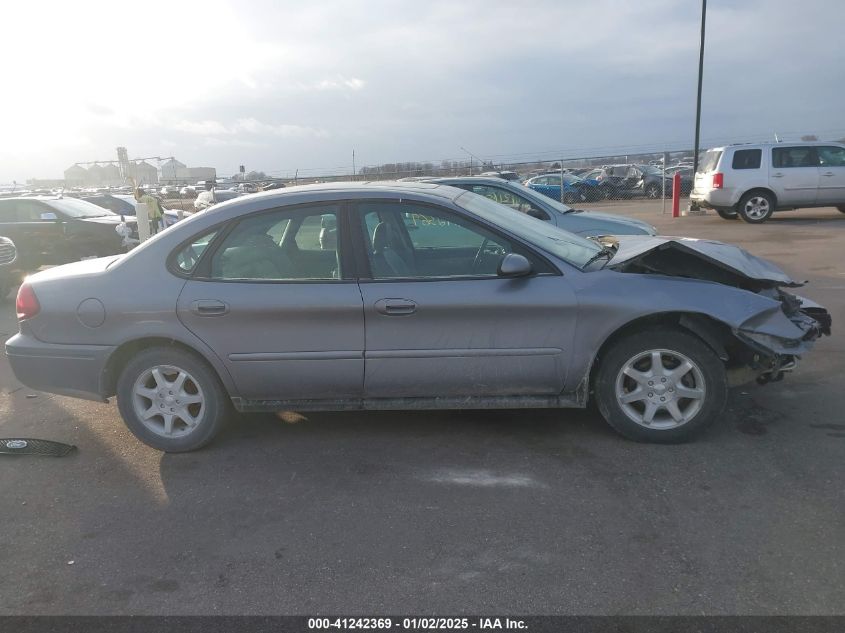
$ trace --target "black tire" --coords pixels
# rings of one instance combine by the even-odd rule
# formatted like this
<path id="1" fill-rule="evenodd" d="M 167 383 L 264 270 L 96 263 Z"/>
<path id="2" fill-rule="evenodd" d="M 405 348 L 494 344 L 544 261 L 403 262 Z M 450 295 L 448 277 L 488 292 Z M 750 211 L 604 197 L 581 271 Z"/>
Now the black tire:
<path id="1" fill-rule="evenodd" d="M 737 211 L 740 217 L 746 222 L 753 224 L 760 224 L 768 220 L 775 210 L 775 200 L 772 194 L 764 191 L 751 191 L 743 196 L 737 205 Z M 765 204 L 765 211 L 756 211 L 754 207 L 760 207 Z"/>
<path id="2" fill-rule="evenodd" d="M 563 203 L 568 205 L 575 204 L 578 199 L 575 193 L 569 192 L 565 192 L 563 196 Z"/>
<path id="3" fill-rule="evenodd" d="M 837 207 L 838 211 L 842 212 L 840 213 L 845 213 L 845 205 L 840 205 L 838 206 Z"/>
<path id="4" fill-rule="evenodd" d="M 599 360 L 599 366 L 594 385 L 594 392 L 599 410 L 608 423 L 620 434 L 634 441 L 658 443 L 678 443 L 687 441 L 711 425 L 723 410 L 727 399 L 727 381 L 725 366 L 713 350 L 692 334 L 678 330 L 661 330 L 649 329 L 633 333 L 615 342 Z M 661 422 L 661 418 L 670 418 L 670 411 L 657 402 L 655 406 L 659 407 L 652 422 L 656 427 L 649 428 L 629 417 L 617 397 L 617 379 L 622 381 L 623 387 L 629 379 L 621 374 L 624 367 L 633 359 L 652 350 L 663 350 L 668 352 L 660 358 L 672 359 L 671 353 L 682 355 L 693 362 L 704 385 L 695 384 L 698 380 L 691 370 L 683 377 L 683 381 L 693 381 L 692 385 L 681 383 L 685 388 L 703 388 L 703 395 L 696 409 L 688 408 L 681 413 L 690 412 L 690 419 L 674 427 L 657 428 L 661 425 L 676 424 L 671 420 Z M 628 405 L 630 412 L 637 414 L 640 406 L 644 411 L 648 403 L 644 400 Z M 679 398 L 677 402 L 679 407 L 693 407 L 695 400 Z M 658 386 L 668 398 L 673 399 L 666 391 L 667 385 Z M 673 385 L 674 378 L 670 378 L 668 385 Z M 643 384 L 643 391 L 650 389 Z"/>
<path id="5" fill-rule="evenodd" d="M 718 215 L 722 218 L 726 220 L 735 220 L 739 218 L 739 214 L 735 211 L 727 210 L 723 210 L 717 209 L 716 211 Z"/>
<path id="6" fill-rule="evenodd" d="M 118 408 L 129 430 L 140 440 L 149 446 L 165 452 L 185 452 L 198 449 L 206 445 L 221 431 L 230 412 L 230 400 L 216 373 L 198 356 L 178 348 L 152 347 L 139 353 L 127 363 L 120 374 L 117 385 Z M 182 423 L 173 422 L 174 426 L 180 427 L 181 435 L 167 437 L 150 429 L 136 411 L 134 385 L 145 373 L 157 366 L 168 366 L 184 371 L 189 375 L 185 389 L 196 389 L 195 394 L 199 394 L 203 400 L 201 407 L 193 409 L 192 413 L 199 417 L 193 429 Z M 164 417 L 154 414 L 148 424 L 164 427 Z M 155 405 L 152 399 L 141 397 L 140 402 L 148 403 L 151 410 Z M 156 387 L 149 390 L 155 391 Z"/>

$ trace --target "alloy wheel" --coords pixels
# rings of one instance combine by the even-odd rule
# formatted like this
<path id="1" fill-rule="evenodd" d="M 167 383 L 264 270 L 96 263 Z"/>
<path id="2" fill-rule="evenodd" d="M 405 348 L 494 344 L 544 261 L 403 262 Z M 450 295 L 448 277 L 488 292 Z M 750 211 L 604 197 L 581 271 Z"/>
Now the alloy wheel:
<path id="1" fill-rule="evenodd" d="M 202 419 L 205 408 L 205 397 L 197 380 L 188 372 L 178 367 L 170 365 L 159 365 L 152 367 L 141 373 L 134 384 L 132 402 L 137 417 L 147 429 L 159 436 L 167 438 L 182 437 L 192 432 Z"/>
<path id="2" fill-rule="evenodd" d="M 764 219 L 768 216 L 770 208 L 769 200 L 762 196 L 753 196 L 746 201 L 744 208 L 745 215 L 752 220 L 759 220 Z"/>
<path id="3" fill-rule="evenodd" d="M 618 404 L 627 417 L 643 427 L 660 430 L 674 429 L 690 422 L 702 408 L 706 395 L 706 387 L 703 373 L 699 366 L 688 357 L 678 352 L 665 349 L 657 349 L 639 353 L 628 360 L 619 372 L 616 380 L 615 391 Z"/>

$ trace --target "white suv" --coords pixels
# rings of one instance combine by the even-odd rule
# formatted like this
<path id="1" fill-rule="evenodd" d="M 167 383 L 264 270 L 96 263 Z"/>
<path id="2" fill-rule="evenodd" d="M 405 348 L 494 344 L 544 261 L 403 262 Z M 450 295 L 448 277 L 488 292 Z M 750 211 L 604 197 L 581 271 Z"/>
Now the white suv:
<path id="1" fill-rule="evenodd" d="M 715 209 L 722 218 L 729 219 L 740 217 L 748 223 L 761 223 L 769 219 L 774 211 L 800 208 L 833 206 L 845 214 L 845 144 L 832 142 L 772 143 L 734 145 L 708 150 L 702 157 L 691 194 L 691 200 L 704 207 Z"/>

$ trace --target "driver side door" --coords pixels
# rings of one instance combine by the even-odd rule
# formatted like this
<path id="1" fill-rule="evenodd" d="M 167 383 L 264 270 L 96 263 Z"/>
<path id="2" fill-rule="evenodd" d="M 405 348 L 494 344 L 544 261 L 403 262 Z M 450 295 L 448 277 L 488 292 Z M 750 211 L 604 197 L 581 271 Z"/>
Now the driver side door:
<path id="1" fill-rule="evenodd" d="M 364 395 L 368 398 L 422 398 L 475 396 L 553 395 L 561 392 L 565 381 L 576 316 L 576 303 L 573 291 L 557 269 L 523 245 L 447 208 L 408 202 L 365 201 L 357 203 L 352 221 L 367 257 L 363 267 L 370 270 L 359 281 L 364 304 L 365 338 L 365 368 Z M 498 264 L 506 253 L 517 252 L 529 258 L 535 271 L 530 277 L 506 278 L 497 275 Z"/>

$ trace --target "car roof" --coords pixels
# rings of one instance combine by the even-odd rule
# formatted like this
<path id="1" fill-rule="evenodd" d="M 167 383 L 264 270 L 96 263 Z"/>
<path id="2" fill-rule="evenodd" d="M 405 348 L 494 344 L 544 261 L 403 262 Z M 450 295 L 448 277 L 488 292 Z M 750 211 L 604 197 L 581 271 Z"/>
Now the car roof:
<path id="1" fill-rule="evenodd" d="M 814 141 L 769 141 L 753 143 L 737 143 L 710 148 L 706 151 L 723 151 L 730 148 L 756 148 L 767 147 L 788 146 L 792 147 L 797 146 L 806 146 L 833 145 L 841 147 L 845 147 L 845 143 L 838 141 L 827 141 L 818 140 Z"/>
<path id="2" fill-rule="evenodd" d="M 464 190 L 458 190 L 435 183 L 422 181 L 418 182 L 379 181 L 345 182 L 325 183 L 287 187 L 283 189 L 271 190 L 251 194 L 250 199 L 259 199 L 276 198 L 283 200 L 296 194 L 315 193 L 342 193 L 349 194 L 353 197 L 363 197 L 372 192 L 403 194 L 417 193 L 431 195 L 452 200 L 463 194 Z"/>

